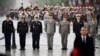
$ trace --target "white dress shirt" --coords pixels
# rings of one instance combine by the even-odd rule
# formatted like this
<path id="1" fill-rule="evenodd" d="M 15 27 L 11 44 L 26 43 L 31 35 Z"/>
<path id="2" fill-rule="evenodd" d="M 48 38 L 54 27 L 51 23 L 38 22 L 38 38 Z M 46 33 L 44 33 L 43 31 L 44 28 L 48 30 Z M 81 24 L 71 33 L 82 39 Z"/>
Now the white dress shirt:
<path id="1" fill-rule="evenodd" d="M 82 40 L 85 44 L 86 42 L 86 36 L 82 36 Z"/>

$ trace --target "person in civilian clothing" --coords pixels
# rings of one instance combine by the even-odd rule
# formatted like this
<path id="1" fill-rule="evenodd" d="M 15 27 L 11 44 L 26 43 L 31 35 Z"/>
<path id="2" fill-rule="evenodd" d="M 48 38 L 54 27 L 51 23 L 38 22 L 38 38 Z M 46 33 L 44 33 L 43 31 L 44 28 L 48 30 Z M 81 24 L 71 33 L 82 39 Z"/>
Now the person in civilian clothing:
<path id="1" fill-rule="evenodd" d="M 81 35 L 76 38 L 75 39 L 74 44 L 74 48 L 77 48 L 79 52 L 79 56 L 94 56 L 94 47 L 93 38 L 92 37 L 88 35 L 88 28 L 84 27 L 82 27 L 80 31 Z"/>

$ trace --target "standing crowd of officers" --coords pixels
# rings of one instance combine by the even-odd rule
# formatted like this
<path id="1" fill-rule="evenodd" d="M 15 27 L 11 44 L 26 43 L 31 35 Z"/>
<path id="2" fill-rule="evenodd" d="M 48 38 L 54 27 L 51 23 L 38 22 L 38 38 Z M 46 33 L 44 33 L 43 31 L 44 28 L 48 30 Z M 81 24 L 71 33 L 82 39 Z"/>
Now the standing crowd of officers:
<path id="1" fill-rule="evenodd" d="M 92 39 L 93 37 L 93 43 L 95 43 L 95 37 L 98 31 L 98 29 L 99 21 L 97 21 L 100 17 L 99 15 L 96 15 L 95 8 L 93 7 L 81 7 L 65 6 L 59 6 L 61 5 L 54 6 L 50 6 L 46 4 L 42 9 L 38 7 L 38 4 L 35 4 L 33 8 L 33 6 L 26 7 L 28 8 L 23 8 L 23 6 L 18 9 L 11 9 L 9 14 L 7 15 L 6 16 L 6 20 L 3 21 L 2 28 L 2 33 L 4 33 L 5 39 L 5 45 L 6 51 L 10 51 L 11 49 L 11 34 L 13 33 L 14 29 L 13 21 L 10 19 L 15 19 L 19 20 L 18 24 L 17 25 L 17 33 L 19 33 L 20 43 L 20 50 L 25 50 L 25 48 L 26 36 L 29 31 L 29 28 L 31 33 L 32 31 L 32 42 L 33 50 L 37 49 L 38 51 L 40 47 L 39 45 L 40 37 L 40 36 L 43 31 L 42 26 L 42 22 L 39 20 L 43 20 L 44 21 L 45 31 L 47 35 L 47 38 L 48 50 L 52 50 L 53 48 L 53 41 L 54 35 L 56 31 L 56 25 L 59 25 L 59 33 L 61 34 L 61 38 L 62 50 L 67 50 L 67 47 L 68 35 L 70 32 L 70 22 L 74 23 L 73 24 L 73 31 L 75 34 L 76 38 L 79 38 L 81 34 L 80 32 L 82 27 L 86 29 L 84 30 L 88 30 L 89 37 L 90 35 Z M 75 43 L 76 45 L 76 42 Z"/>

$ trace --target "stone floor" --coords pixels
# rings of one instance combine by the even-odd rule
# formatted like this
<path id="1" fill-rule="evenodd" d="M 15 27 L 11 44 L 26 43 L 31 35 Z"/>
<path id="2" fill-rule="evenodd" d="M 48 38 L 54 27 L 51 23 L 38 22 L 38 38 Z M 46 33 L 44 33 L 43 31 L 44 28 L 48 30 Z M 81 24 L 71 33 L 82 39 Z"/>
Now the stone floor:
<path id="1" fill-rule="evenodd" d="M 19 36 L 16 31 L 16 37 L 15 35 L 16 39 L 16 43 L 17 47 L 16 49 L 12 49 L 11 52 L 6 52 L 5 50 L 4 43 L 4 39 L 0 40 L 0 53 L 5 53 L 12 56 L 70 56 L 70 52 L 72 51 L 73 47 L 74 40 L 75 38 L 75 34 L 74 34 L 72 29 L 73 27 L 71 23 L 70 30 L 71 28 L 70 33 L 68 37 L 68 46 L 67 44 L 68 50 L 66 51 L 62 51 L 61 48 L 61 38 L 59 32 L 58 34 L 59 27 L 57 24 L 56 28 L 56 32 L 54 36 L 53 50 L 48 50 L 47 45 L 47 40 L 46 33 L 44 31 L 44 25 L 43 26 L 43 33 L 41 34 L 40 43 L 40 50 L 35 50 L 35 52 L 32 48 L 32 37 L 30 31 L 27 35 L 26 44 L 26 49 L 27 50 L 23 51 L 18 50 L 20 49 L 19 44 Z M 96 48 L 95 52 L 95 56 L 100 56 L 100 45 L 100 41 L 96 40 L 96 46 L 98 46 L 99 48 L 98 49 Z M 4 19 L 4 17 L 1 17 L 0 20 L 0 38 L 4 37 L 3 36 L 3 34 L 1 33 L 2 29 L 1 31 L 2 22 Z M 17 20 L 13 20 L 15 28 L 16 30 L 17 23 L 18 21 Z M 42 20 L 43 25 L 44 23 L 43 22 Z"/>
<path id="2" fill-rule="evenodd" d="M 0 53 L 2 53 L 13 56 L 70 56 L 70 51 L 71 53 L 72 48 L 68 47 L 68 50 L 66 51 L 67 50 L 63 51 L 61 50 L 61 46 L 54 46 L 53 50 L 49 50 L 48 51 L 47 46 L 42 46 L 41 45 L 40 50 L 33 50 L 31 46 L 26 46 L 26 50 L 25 51 L 21 51 L 19 50 L 19 46 L 17 46 L 17 49 L 12 49 L 11 52 L 6 52 L 4 46 L 0 46 Z M 95 54 L 96 52 L 95 56 L 99 56 L 100 54 L 100 49 L 96 49 L 96 50 Z M 99 48 L 100 48 L 100 47 L 99 46 Z"/>

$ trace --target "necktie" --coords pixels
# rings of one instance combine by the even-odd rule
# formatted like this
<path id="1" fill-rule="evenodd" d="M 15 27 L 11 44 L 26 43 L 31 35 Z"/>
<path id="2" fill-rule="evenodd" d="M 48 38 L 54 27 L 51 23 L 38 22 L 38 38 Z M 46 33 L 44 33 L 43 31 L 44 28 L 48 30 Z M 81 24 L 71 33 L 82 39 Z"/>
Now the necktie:
<path id="1" fill-rule="evenodd" d="M 86 40 L 84 36 L 83 38 L 83 42 L 86 43 Z"/>

